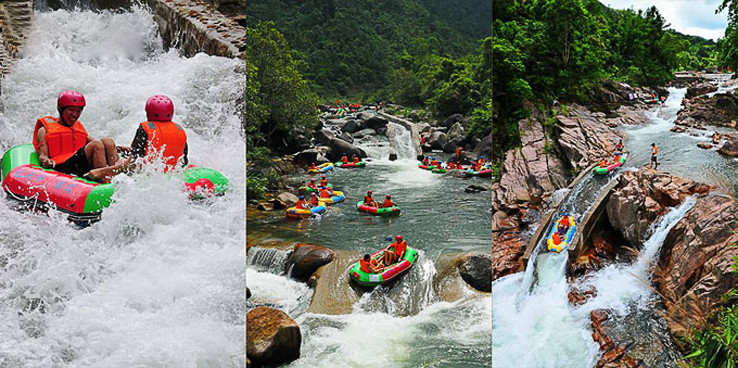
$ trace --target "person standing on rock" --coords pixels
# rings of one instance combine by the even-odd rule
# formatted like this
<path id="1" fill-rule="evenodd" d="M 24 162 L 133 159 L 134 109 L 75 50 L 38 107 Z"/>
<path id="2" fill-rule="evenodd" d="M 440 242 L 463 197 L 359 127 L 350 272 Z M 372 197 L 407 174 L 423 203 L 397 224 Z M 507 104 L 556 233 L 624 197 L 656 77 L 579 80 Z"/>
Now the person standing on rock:
<path id="1" fill-rule="evenodd" d="M 658 163 L 657 158 L 658 152 L 658 148 L 655 143 L 651 143 L 651 162 L 649 166 L 649 168 L 659 169 L 658 168 Z"/>

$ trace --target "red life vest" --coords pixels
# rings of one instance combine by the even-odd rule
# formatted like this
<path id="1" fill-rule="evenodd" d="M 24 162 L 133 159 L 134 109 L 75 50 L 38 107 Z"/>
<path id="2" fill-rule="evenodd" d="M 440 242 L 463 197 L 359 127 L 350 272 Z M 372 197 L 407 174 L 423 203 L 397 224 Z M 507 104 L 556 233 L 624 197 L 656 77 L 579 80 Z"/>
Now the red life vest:
<path id="1" fill-rule="evenodd" d="M 374 201 L 373 197 L 369 196 L 365 196 L 364 201 L 364 205 L 370 206 L 372 205 Z"/>
<path id="2" fill-rule="evenodd" d="M 326 186 L 327 188 L 328 184 L 328 180 L 326 179 L 321 179 L 320 184 L 322 186 Z"/>
<path id="3" fill-rule="evenodd" d="M 395 242 L 394 247 L 394 251 L 395 255 L 399 258 L 403 256 L 406 250 L 407 246 L 407 242 L 404 240 L 400 242 L 399 243 Z"/>
<path id="4" fill-rule="evenodd" d="M 366 261 L 362 258 L 360 261 L 360 266 L 362 271 L 366 273 L 372 273 L 371 269 L 370 268 L 370 262 L 368 261 Z"/>
<path id="5" fill-rule="evenodd" d="M 296 204 L 296 208 L 299 209 L 308 209 L 307 203 L 303 200 L 299 200 Z"/>
<path id="6" fill-rule="evenodd" d="M 344 164 L 348 163 L 348 158 L 345 156 L 342 157 L 342 161 Z"/>
<path id="7" fill-rule="evenodd" d="M 184 129 L 179 125 L 173 122 L 142 122 L 140 125 L 147 134 L 146 156 L 150 157 L 156 152 L 160 152 L 166 165 L 165 172 L 176 166 L 179 160 L 184 154 L 184 150 L 187 138 Z"/>
<path id="8" fill-rule="evenodd" d="M 63 163 L 76 153 L 78 150 L 86 145 L 88 135 L 85 129 L 78 120 L 70 127 L 63 125 L 56 119 L 50 116 L 45 116 L 37 120 L 33 137 L 33 143 L 37 152 L 40 152 L 41 145 L 45 142 L 48 147 L 49 158 L 54 161 L 57 165 Z M 47 132 L 43 142 L 38 142 L 37 138 L 38 130 L 43 126 Z"/>
<path id="9" fill-rule="evenodd" d="M 391 200 L 387 199 L 386 198 L 383 204 L 383 208 L 384 206 L 385 208 L 394 206 L 394 204 Z"/>

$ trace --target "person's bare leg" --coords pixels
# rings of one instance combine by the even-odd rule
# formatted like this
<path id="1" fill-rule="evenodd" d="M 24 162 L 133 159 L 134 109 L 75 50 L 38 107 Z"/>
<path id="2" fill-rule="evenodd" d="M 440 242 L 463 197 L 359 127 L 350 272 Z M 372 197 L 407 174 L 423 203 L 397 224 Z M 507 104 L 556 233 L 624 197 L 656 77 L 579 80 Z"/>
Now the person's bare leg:
<path id="1" fill-rule="evenodd" d="M 129 161 L 121 159 L 119 162 L 114 165 L 106 167 L 93 169 L 84 176 L 100 182 L 105 183 L 110 183 L 112 177 L 120 173 L 125 171 L 128 167 Z"/>
<path id="2" fill-rule="evenodd" d="M 105 155 L 107 166 L 113 166 L 118 162 L 119 158 L 114 140 L 109 137 L 105 137 L 100 140 L 104 147 Z"/>
<path id="3" fill-rule="evenodd" d="M 93 140 L 86 145 L 85 150 L 85 154 L 89 162 L 94 169 L 108 167 L 105 155 L 105 150 L 103 145 L 101 141 L 97 140 Z"/>

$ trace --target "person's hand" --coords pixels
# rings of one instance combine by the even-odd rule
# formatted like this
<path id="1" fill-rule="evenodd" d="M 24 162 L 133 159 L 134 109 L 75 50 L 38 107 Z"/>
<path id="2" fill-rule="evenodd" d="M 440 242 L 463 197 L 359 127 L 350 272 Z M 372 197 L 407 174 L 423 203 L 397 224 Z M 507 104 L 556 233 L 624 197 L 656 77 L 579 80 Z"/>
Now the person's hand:
<path id="1" fill-rule="evenodd" d="M 131 150 L 132 150 L 130 146 L 116 146 L 116 149 L 118 153 L 125 153 L 130 154 Z"/>
<path id="2" fill-rule="evenodd" d="M 49 156 L 40 156 L 39 159 L 39 161 L 42 167 L 47 168 L 55 168 L 56 164 L 55 161 L 52 160 L 47 157 Z"/>

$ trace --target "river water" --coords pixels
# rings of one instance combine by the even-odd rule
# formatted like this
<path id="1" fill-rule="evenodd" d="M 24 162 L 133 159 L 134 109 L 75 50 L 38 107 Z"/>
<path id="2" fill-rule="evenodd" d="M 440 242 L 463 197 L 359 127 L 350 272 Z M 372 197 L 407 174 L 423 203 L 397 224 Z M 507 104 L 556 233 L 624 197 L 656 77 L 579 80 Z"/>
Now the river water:
<path id="1" fill-rule="evenodd" d="M 407 158 L 396 161 L 387 160 L 390 149 L 386 141 L 364 141 L 359 144 L 371 156 L 367 167 L 358 169 L 338 169 L 327 174 L 330 182 L 348 196 L 344 203 L 330 207 L 327 213 L 319 218 L 299 221 L 286 220 L 282 211 L 248 221 L 249 236 L 289 242 L 301 241 L 320 244 L 335 250 L 349 251 L 358 256 L 388 244 L 384 237 L 402 235 L 410 245 L 420 250 L 419 262 L 391 288 L 381 286 L 365 294 L 353 305 L 351 314 L 333 315 L 304 313 L 310 292 L 283 276 L 280 266 L 255 269 L 255 261 L 251 260 L 246 281 L 254 294 L 249 305 L 268 304 L 277 306 L 292 316 L 300 324 L 303 335 L 301 358 L 291 363 L 290 367 L 338 366 L 465 367 L 482 367 L 491 365 L 491 302 L 489 297 L 479 297 L 472 293 L 456 302 L 444 302 L 432 288 L 432 281 L 439 271 L 435 269 L 435 262 L 445 255 L 469 251 L 490 252 L 491 217 L 489 192 L 468 194 L 463 189 L 472 184 L 487 184 L 486 179 L 463 179 L 439 175 L 417 168 L 417 161 Z M 403 211 L 399 217 L 389 218 L 369 216 L 358 212 L 355 206 L 369 188 L 379 200 L 388 192 Z M 397 135 L 397 147 L 407 147 L 409 136 L 405 131 Z M 284 289 L 260 297 L 257 291 L 274 288 Z M 266 263 L 277 264 L 281 262 L 277 258 Z"/>
<path id="2" fill-rule="evenodd" d="M 236 100 L 243 95 L 245 84 L 240 60 L 200 55 L 188 59 L 180 57 L 176 50 L 164 51 L 151 13 L 136 8 L 120 12 L 58 11 L 37 13 L 26 45 L 11 74 L 3 80 L 0 149 L 4 151 L 17 144 L 30 143 L 36 119 L 44 115 L 56 115 L 56 95 L 65 88 L 82 92 L 88 101 L 80 119 L 93 137 L 112 136 L 118 144 L 129 145 L 139 122 L 145 121 L 144 104 L 149 96 L 162 93 L 171 97 L 175 105 L 175 121 L 180 122 L 187 131 L 190 163 L 220 170 L 230 179 L 231 189 L 225 196 L 205 202 L 191 203 L 179 188 L 183 183 L 160 174 L 115 177 L 117 201 L 104 211 L 101 221 L 81 229 L 69 223 L 61 213 L 50 211 L 48 215 L 14 210 L 11 200 L 3 198 L 0 207 L 0 365 L 10 367 L 241 367 L 244 361 L 244 251 L 245 145 L 241 130 L 242 122 Z"/>

